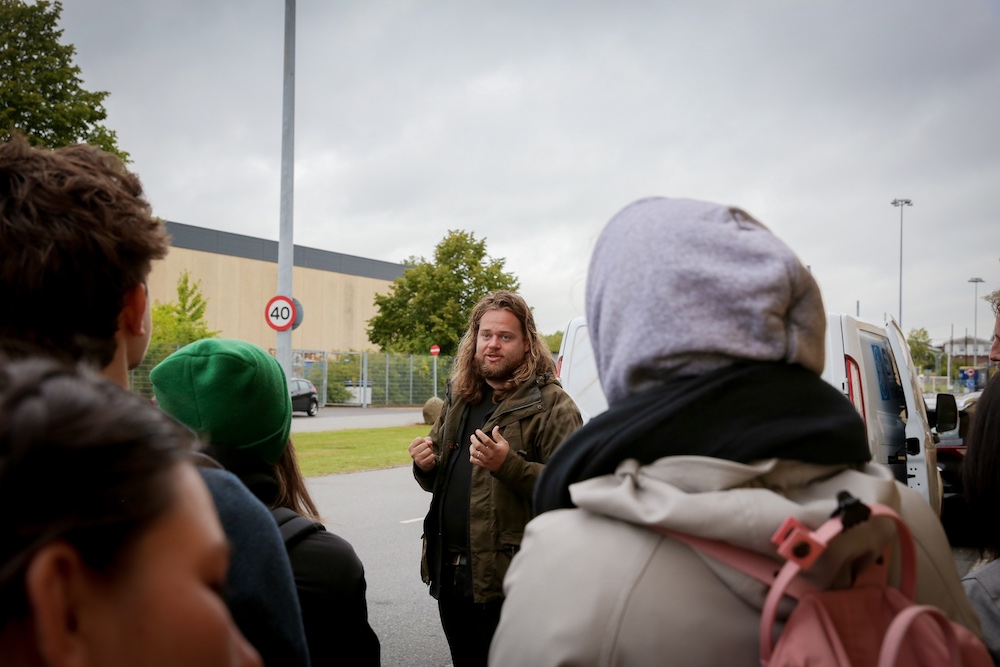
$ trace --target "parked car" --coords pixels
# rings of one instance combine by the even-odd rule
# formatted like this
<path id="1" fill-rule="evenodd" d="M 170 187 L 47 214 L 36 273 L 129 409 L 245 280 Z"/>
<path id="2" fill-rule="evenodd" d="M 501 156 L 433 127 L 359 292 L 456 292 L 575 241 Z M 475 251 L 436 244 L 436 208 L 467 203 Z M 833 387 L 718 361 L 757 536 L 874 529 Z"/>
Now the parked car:
<path id="1" fill-rule="evenodd" d="M 882 326 L 837 313 L 828 313 L 826 364 L 822 377 L 850 400 L 865 422 L 870 450 L 875 461 L 888 465 L 900 480 L 923 495 L 936 512 L 941 513 L 942 483 L 937 464 L 936 444 L 915 368 L 902 332 L 894 319 Z M 557 373 L 564 388 L 577 404 L 585 422 L 607 409 L 607 402 L 599 382 L 585 317 L 575 317 L 567 324 L 557 362 Z M 948 398 L 941 398 L 942 405 L 948 404 Z"/>
<path id="2" fill-rule="evenodd" d="M 311 381 L 300 378 L 293 378 L 288 380 L 289 391 L 291 396 L 293 412 L 305 412 L 308 416 L 313 417 L 317 415 L 319 406 L 318 395 L 318 391 Z"/>

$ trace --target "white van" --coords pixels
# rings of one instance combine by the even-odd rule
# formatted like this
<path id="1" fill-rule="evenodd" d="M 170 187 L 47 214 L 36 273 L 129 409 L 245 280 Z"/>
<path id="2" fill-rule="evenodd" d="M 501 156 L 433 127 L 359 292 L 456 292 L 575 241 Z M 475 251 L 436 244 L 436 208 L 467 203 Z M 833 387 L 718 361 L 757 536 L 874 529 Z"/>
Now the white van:
<path id="1" fill-rule="evenodd" d="M 557 374 L 564 389 L 576 403 L 584 423 L 593 417 L 605 411 L 608 406 L 606 398 L 599 380 L 586 320 L 582 315 L 571 319 L 566 328 L 561 344 L 557 362 Z"/>
<path id="2" fill-rule="evenodd" d="M 880 326 L 837 313 L 828 313 L 826 363 L 822 377 L 850 400 L 865 421 L 870 449 L 874 460 L 892 468 L 899 480 L 922 494 L 939 515 L 941 509 L 942 487 L 937 465 L 936 449 L 917 375 L 903 334 L 894 320 Z M 575 317 L 568 323 L 559 352 L 557 372 L 563 387 L 579 406 L 584 422 L 607 409 L 607 402 L 599 381 L 585 317 Z"/>
<path id="3" fill-rule="evenodd" d="M 918 376 L 902 331 L 892 317 L 884 327 L 838 313 L 828 313 L 826 363 L 822 378 L 846 395 L 864 419 L 873 459 L 892 468 L 898 479 L 922 494 L 940 515 L 942 496 L 941 478 L 937 466 L 937 453 Z"/>

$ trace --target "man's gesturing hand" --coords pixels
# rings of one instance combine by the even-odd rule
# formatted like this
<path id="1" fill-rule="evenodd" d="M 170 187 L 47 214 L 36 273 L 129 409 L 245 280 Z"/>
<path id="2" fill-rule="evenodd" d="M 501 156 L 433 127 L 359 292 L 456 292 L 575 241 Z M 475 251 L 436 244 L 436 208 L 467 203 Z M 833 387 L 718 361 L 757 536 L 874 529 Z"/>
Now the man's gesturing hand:
<path id="1" fill-rule="evenodd" d="M 472 464 L 485 468 L 493 472 L 498 471 L 506 458 L 509 451 L 509 443 L 501 436 L 499 426 L 495 426 L 491 437 L 481 430 L 477 429 L 471 437 L 470 454 Z"/>
<path id="2" fill-rule="evenodd" d="M 418 437 L 413 440 L 408 447 L 408 451 L 415 464 L 424 472 L 428 472 L 436 466 L 437 461 L 432 448 L 433 442 L 430 437 Z"/>

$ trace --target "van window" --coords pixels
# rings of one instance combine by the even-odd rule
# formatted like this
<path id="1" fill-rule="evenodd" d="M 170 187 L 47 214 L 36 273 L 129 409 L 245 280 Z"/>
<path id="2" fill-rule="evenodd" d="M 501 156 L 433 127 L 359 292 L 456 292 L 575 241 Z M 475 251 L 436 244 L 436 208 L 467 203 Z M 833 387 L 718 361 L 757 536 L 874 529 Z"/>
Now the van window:
<path id="1" fill-rule="evenodd" d="M 865 383 L 868 388 L 869 399 L 882 430 L 882 437 L 887 440 L 877 443 L 884 446 L 900 445 L 905 442 L 905 426 L 908 415 L 900 376 L 887 338 L 861 330 L 859 336 L 864 357 Z"/>

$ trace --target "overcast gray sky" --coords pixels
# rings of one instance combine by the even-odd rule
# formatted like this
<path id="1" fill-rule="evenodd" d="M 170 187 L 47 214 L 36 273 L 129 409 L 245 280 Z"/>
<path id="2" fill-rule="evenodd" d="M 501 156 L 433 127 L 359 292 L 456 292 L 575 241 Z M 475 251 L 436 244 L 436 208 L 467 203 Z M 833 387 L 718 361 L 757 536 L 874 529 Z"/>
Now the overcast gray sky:
<path id="1" fill-rule="evenodd" d="M 414 255 L 428 257 L 450 229 L 471 230 L 516 275 L 544 333 L 563 329 L 568 318 L 583 311 L 586 270 L 593 243 L 610 216 L 637 198 L 653 195 L 696 198 L 743 207 L 782 237 L 814 271 L 828 308 L 877 321 L 898 311 L 900 215 L 893 198 L 908 198 L 903 231 L 903 327 L 926 327 L 935 342 L 973 330 L 975 288 L 968 278 L 983 277 L 979 296 L 1000 285 L 1000 0 L 742 0 L 640 1 L 298 0 L 297 17 L 295 242 L 300 245 L 397 262 Z M 62 20 L 65 41 L 74 44 L 87 88 L 108 91 L 108 122 L 132 157 L 157 214 L 168 220 L 277 240 L 279 227 L 284 2 L 280 0 L 66 0 Z M 983 339 L 992 333 L 992 311 L 980 301 L 977 330 Z"/>

